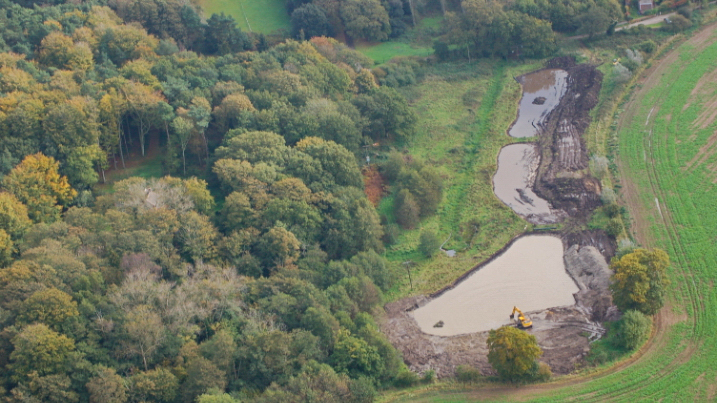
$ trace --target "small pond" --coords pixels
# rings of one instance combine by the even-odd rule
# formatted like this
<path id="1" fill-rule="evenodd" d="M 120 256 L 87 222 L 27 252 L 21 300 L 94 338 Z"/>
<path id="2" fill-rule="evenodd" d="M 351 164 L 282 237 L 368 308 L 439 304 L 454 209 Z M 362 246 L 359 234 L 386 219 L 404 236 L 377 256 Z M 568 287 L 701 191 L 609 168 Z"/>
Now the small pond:
<path id="1" fill-rule="evenodd" d="M 539 135 L 539 126 L 550 112 L 555 108 L 566 91 L 568 74 L 565 70 L 557 69 L 545 69 L 521 76 L 518 80 L 522 83 L 523 93 L 519 106 L 517 118 L 507 133 L 513 137 L 531 137 Z"/>
<path id="2" fill-rule="evenodd" d="M 567 306 L 575 304 L 573 293 L 578 292 L 578 287 L 566 271 L 563 259 L 563 244 L 559 238 L 549 235 L 530 235 L 519 238 L 502 254 L 494 258 L 459 284 L 428 303 L 412 312 L 415 319 L 423 332 L 432 335 L 446 336 L 485 331 L 510 323 L 509 317 L 514 305 L 526 312 L 561 306 Z M 433 327 L 438 321 L 443 321 L 443 327 Z"/>
<path id="3" fill-rule="evenodd" d="M 540 160 L 537 146 L 529 143 L 517 143 L 502 147 L 498 157 L 498 167 L 493 179 L 493 191 L 500 200 L 528 221 L 535 224 L 548 224 L 558 222 L 562 217 L 561 212 L 553 210 L 548 202 L 535 194 L 532 189 Z"/>

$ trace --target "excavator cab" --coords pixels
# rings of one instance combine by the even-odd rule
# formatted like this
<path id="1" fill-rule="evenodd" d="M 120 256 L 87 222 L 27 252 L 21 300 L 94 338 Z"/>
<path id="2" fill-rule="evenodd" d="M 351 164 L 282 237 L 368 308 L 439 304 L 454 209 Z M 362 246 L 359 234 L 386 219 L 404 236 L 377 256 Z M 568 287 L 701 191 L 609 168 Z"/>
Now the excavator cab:
<path id="1" fill-rule="evenodd" d="M 521 310 L 514 306 L 513 310 L 510 316 L 510 319 L 514 319 L 517 327 L 520 329 L 528 329 L 532 328 L 533 324 L 531 318 L 523 314 Z M 518 314 L 517 319 L 515 316 L 516 312 Z"/>

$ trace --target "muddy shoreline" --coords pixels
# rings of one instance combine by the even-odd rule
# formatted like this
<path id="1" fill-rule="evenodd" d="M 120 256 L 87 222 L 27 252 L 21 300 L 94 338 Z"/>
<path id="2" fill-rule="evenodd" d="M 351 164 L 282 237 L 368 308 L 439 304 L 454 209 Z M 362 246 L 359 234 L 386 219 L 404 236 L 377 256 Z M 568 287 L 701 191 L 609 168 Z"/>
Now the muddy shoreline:
<path id="1" fill-rule="evenodd" d="M 541 157 L 533 187 L 534 193 L 547 201 L 555 209 L 563 210 L 570 219 L 570 225 L 565 226 L 562 232 L 532 231 L 517 236 L 489 258 L 473 267 L 451 284 L 427 296 L 411 297 L 386 305 L 381 327 L 393 345 L 403 353 L 404 360 L 411 370 L 418 372 L 434 370 L 439 377 L 453 376 L 457 365 L 472 365 L 485 374 L 492 374 L 492 369 L 487 361 L 487 332 L 482 332 L 449 336 L 430 335 L 422 332 L 412 312 L 455 287 L 503 254 L 521 238 L 530 235 L 556 235 L 562 240 L 566 270 L 581 290 L 574 294 L 575 305 L 529 312 L 534 322 L 533 333 L 544 352 L 541 361 L 548 363 L 555 374 L 568 374 L 581 366 L 589 349 L 588 335 L 591 339 L 598 338 L 604 330 L 599 322 L 614 318 L 618 313 L 613 307 L 608 287 L 609 271 L 607 263 L 615 253 L 616 243 L 603 232 L 579 230 L 586 223 L 594 209 L 600 205 L 600 182 L 587 173 L 588 157 L 585 142 L 582 136 L 590 123 L 590 110 L 596 105 L 603 76 L 593 65 L 577 65 L 572 58 L 563 57 L 550 60 L 544 69 L 561 69 L 567 72 L 567 87 L 558 105 L 542 117 L 536 143 Z"/>

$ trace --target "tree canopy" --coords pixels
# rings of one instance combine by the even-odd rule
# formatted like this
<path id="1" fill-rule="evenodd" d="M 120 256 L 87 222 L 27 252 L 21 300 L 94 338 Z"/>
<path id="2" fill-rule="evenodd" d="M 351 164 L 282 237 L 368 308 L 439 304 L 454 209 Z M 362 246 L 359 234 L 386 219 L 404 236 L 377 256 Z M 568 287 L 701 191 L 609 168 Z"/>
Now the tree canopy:
<path id="1" fill-rule="evenodd" d="M 514 382 L 528 379 L 536 373 L 538 364 L 537 360 L 543 353 L 538 345 L 534 336 L 525 331 L 509 326 L 504 326 L 496 330 L 491 330 L 487 342 L 489 351 L 488 356 L 488 360 L 494 369 L 501 378 Z"/>
<path id="2" fill-rule="evenodd" d="M 612 261 L 611 268 L 614 272 L 611 287 L 614 302 L 621 311 L 636 310 L 648 315 L 654 315 L 663 305 L 666 288 L 669 284 L 666 271 L 669 266 L 669 256 L 663 251 L 659 249 L 649 250 L 641 249 L 636 250 Z"/>

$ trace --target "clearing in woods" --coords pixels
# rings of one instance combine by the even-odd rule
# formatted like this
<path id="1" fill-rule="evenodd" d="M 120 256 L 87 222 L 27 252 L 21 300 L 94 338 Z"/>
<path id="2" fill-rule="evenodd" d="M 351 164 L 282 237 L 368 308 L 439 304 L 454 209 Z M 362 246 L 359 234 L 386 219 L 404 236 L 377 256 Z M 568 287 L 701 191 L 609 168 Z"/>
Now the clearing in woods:
<path id="1" fill-rule="evenodd" d="M 586 376 L 562 378 L 553 383 L 516 388 L 492 385 L 470 389 L 450 383 L 421 390 L 416 389 L 385 397 L 383 401 L 458 402 L 482 399 L 550 401 L 562 400 L 585 401 L 633 401 L 637 400 L 692 401 L 712 401 L 716 396 L 717 368 L 713 364 L 717 358 L 717 294 L 713 289 L 717 274 L 717 186 L 713 183 L 717 175 L 717 156 L 713 136 L 717 128 L 711 109 L 717 89 L 708 82 L 717 65 L 717 24 L 711 24 L 658 61 L 646 73 L 638 88 L 629 100 L 618 123 L 619 169 L 622 188 L 621 196 L 635 220 L 632 226 L 641 245 L 666 249 L 673 260 L 669 275 L 672 281 L 666 306 L 655 318 L 655 332 L 649 342 L 633 356 L 613 367 L 606 367 Z"/>
<path id="2" fill-rule="evenodd" d="M 236 21 L 238 26 L 244 31 L 268 34 L 280 29 L 290 29 L 290 18 L 287 12 L 285 0 L 198 0 L 197 2 L 204 11 L 205 18 L 209 18 L 213 14 L 219 14 L 222 12 L 233 17 Z"/>

